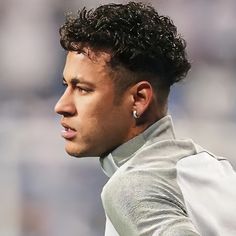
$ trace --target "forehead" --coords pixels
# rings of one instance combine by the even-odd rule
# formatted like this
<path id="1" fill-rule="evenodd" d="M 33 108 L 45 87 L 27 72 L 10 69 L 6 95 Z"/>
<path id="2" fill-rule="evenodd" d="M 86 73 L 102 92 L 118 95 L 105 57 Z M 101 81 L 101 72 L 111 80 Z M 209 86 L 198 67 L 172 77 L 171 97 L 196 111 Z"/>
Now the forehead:
<path id="1" fill-rule="evenodd" d="M 66 58 L 66 62 L 63 74 L 64 74 L 64 79 L 69 80 L 76 77 L 80 77 L 88 79 L 94 79 L 95 76 L 97 79 L 107 77 L 105 78 L 110 77 L 110 72 L 109 74 L 110 69 L 107 65 L 107 63 L 110 59 L 110 55 L 108 53 L 102 52 L 96 53 L 87 49 L 88 50 L 83 53 L 73 52 L 69 51 Z"/>

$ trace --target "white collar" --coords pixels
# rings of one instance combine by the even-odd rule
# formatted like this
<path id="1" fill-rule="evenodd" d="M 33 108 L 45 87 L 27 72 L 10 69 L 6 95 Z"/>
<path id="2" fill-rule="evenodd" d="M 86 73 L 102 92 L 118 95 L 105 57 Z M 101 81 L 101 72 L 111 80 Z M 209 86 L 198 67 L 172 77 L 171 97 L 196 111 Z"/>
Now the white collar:
<path id="1" fill-rule="evenodd" d="M 167 115 L 153 124 L 149 127 L 142 133 L 126 142 L 115 149 L 109 154 L 106 156 L 100 159 L 101 166 L 105 174 L 109 177 L 111 177 L 115 172 L 118 168 L 131 158 L 134 153 L 138 150 L 145 144 L 149 142 L 154 142 L 152 141 L 158 142 L 167 139 L 174 139 L 175 137 L 173 126 L 172 119 L 170 115 Z"/>

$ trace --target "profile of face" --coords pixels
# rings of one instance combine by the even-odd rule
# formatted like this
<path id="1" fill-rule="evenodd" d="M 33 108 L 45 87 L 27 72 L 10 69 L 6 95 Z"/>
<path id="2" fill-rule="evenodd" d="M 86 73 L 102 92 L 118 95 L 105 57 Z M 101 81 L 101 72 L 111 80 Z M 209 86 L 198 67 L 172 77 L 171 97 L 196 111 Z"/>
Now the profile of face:
<path id="1" fill-rule="evenodd" d="M 91 50 L 88 57 L 86 53 L 70 52 L 67 55 L 64 71 L 63 73 L 64 77 L 63 82 L 65 86 L 65 90 L 55 107 L 55 111 L 62 116 L 61 123 L 64 128 L 61 133 L 65 140 L 65 148 L 68 154 L 78 157 L 93 156 L 103 156 L 121 144 L 130 139 L 130 132 L 131 128 L 134 124 L 134 120 L 132 116 L 132 112 L 133 100 L 131 94 L 128 90 L 118 98 L 120 102 L 115 102 L 117 99 L 117 93 L 115 88 L 115 84 L 111 77 L 107 63 L 110 57 L 108 53 L 103 53 L 95 54 Z"/>

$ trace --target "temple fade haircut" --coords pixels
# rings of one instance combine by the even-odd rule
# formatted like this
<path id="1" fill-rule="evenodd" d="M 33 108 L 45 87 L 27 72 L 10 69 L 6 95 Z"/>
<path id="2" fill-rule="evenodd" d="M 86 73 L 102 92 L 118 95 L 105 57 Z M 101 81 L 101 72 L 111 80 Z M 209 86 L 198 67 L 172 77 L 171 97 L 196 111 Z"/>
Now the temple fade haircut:
<path id="1" fill-rule="evenodd" d="M 75 51 L 82 52 L 84 47 L 88 47 L 97 52 L 105 51 L 111 53 L 111 58 L 109 65 L 114 73 L 114 77 L 121 91 L 131 84 L 140 81 L 144 79 L 149 81 L 156 90 L 165 88 L 169 90 L 171 85 L 183 79 L 186 75 L 190 68 L 190 64 L 187 59 L 186 54 L 186 43 L 177 32 L 176 27 L 170 18 L 166 16 L 159 15 L 157 11 L 151 6 L 143 3 L 131 2 L 127 4 L 111 4 L 103 5 L 95 9 L 88 10 L 84 8 L 75 14 L 69 13 L 67 15 L 65 24 L 60 27 L 60 40 L 62 47 L 68 51 Z"/>

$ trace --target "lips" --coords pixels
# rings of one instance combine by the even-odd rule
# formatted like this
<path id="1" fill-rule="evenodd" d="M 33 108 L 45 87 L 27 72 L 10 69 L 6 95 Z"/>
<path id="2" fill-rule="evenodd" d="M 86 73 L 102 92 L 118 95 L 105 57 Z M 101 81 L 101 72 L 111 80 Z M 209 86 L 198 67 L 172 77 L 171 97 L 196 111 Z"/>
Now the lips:
<path id="1" fill-rule="evenodd" d="M 75 138 L 77 131 L 65 123 L 61 122 L 63 123 L 61 123 L 64 128 L 65 129 L 61 131 L 61 136 L 66 139 L 71 139 Z"/>

